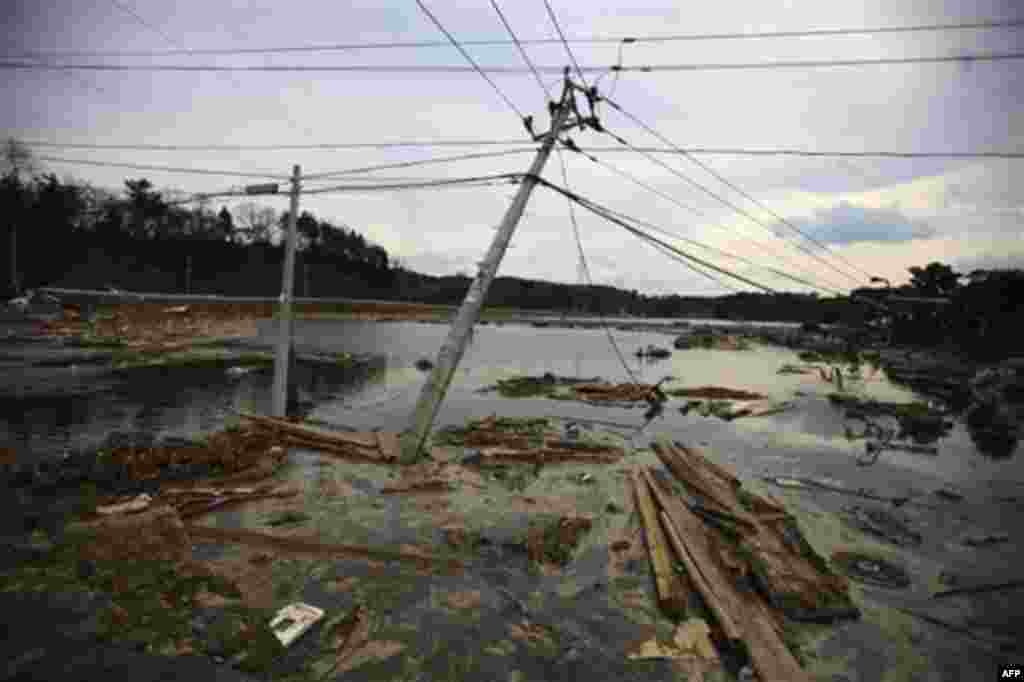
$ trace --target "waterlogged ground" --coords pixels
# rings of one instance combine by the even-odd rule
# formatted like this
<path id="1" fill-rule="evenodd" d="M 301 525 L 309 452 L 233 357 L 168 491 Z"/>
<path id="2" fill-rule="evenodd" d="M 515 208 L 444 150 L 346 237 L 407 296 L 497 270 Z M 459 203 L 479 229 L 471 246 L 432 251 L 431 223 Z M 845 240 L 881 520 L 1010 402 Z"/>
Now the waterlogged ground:
<path id="1" fill-rule="evenodd" d="M 489 476 L 466 479 L 450 494 L 381 495 L 397 474 L 381 465 L 352 463 L 295 448 L 279 478 L 300 491 L 298 498 L 264 501 L 207 516 L 201 523 L 221 528 L 269 531 L 291 537 L 421 551 L 463 562 L 463 570 L 454 572 L 405 562 L 311 557 L 215 543 L 197 543 L 196 553 L 236 580 L 256 607 L 271 608 L 299 599 L 326 609 L 326 622 L 290 648 L 272 671 L 275 678 L 418 680 L 687 679 L 669 660 L 628 660 L 627 651 L 642 640 L 671 637 L 673 625 L 657 611 L 646 553 L 625 485 L 625 467 L 659 463 L 647 448 L 656 434 L 703 446 L 715 460 L 734 469 L 751 489 L 785 501 L 818 553 L 864 552 L 902 565 L 912 579 L 909 588 L 889 589 L 853 582 L 851 591 L 864 616 L 859 621 L 833 626 L 799 626 L 789 638 L 817 680 L 985 680 L 1008 655 L 989 641 L 1023 631 L 1021 590 L 935 600 L 930 595 L 954 580 L 999 582 L 1019 575 L 1024 485 L 1021 453 L 996 461 L 979 453 L 961 423 L 939 442 L 937 457 L 886 450 L 872 467 L 856 465 L 865 443 L 846 439 L 842 414 L 824 398 L 836 388 L 811 375 L 778 375 L 780 365 L 797 362 L 792 351 L 762 346 L 746 351 L 679 350 L 665 361 L 640 362 L 631 354 L 642 345 L 671 346 L 671 338 L 652 333 L 614 332 L 631 370 L 640 382 L 675 377 L 664 389 L 714 385 L 758 392 L 795 406 L 779 415 L 730 421 L 678 413 L 685 400 L 672 399 L 661 416 L 639 433 L 645 408 L 613 408 L 542 399 L 508 399 L 478 390 L 510 376 L 544 374 L 629 380 L 603 331 L 489 325 L 478 327 L 437 421 L 439 426 L 490 416 L 551 417 L 619 423 L 609 430 L 635 453 L 617 465 L 553 465 L 500 480 Z M 157 434 L 196 435 L 235 422 L 234 409 L 267 412 L 271 375 L 262 371 L 236 376 L 205 370 L 198 373 L 149 371 L 112 380 L 104 396 L 34 405 L 0 420 L 0 439 L 21 452 L 43 457 L 98 440 L 110 430 L 148 430 Z M 362 429 L 402 430 L 425 376 L 412 363 L 435 356 L 448 327 L 434 324 L 312 321 L 297 323 L 297 342 L 330 351 L 378 354 L 378 370 L 331 383 L 313 372 L 300 377 L 303 396 L 317 403 L 309 416 Z M 558 569 L 533 566 L 521 542 L 531 522 L 583 515 L 592 522 L 567 566 Z M 891 512 L 922 538 L 920 544 L 901 546 L 866 533 L 843 520 L 852 505 Z M 864 380 L 846 384 L 847 391 L 889 401 L 914 401 L 918 396 L 887 381 L 882 371 L 863 367 Z M 760 476 L 815 477 L 840 488 L 909 499 L 900 506 L 834 491 L 782 488 L 766 482 Z M 358 604 L 364 607 L 354 633 L 368 642 L 356 655 L 335 640 Z M 970 548 L 963 538 L 1003 532 L 1010 537 L 1001 544 Z M 711 666 L 705 679 L 732 679 L 727 665 Z M 290 525 L 269 525 L 287 511 L 305 514 Z M 964 498 L 958 502 L 934 495 L 939 488 L 955 488 Z M 277 328 L 268 322 L 254 342 L 270 343 Z M 452 545 L 450 530 L 458 529 L 469 541 Z"/>

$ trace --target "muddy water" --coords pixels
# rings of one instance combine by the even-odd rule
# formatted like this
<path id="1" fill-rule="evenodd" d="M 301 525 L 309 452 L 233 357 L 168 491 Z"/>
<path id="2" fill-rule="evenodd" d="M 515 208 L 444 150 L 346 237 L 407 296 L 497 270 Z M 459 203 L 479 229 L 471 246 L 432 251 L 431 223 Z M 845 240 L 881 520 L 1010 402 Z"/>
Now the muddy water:
<path id="1" fill-rule="evenodd" d="M 996 461 L 981 455 L 960 423 L 940 442 L 938 457 L 888 451 L 871 467 L 855 465 L 864 443 L 844 438 L 842 416 L 824 398 L 833 388 L 815 375 L 777 375 L 781 364 L 798 362 L 791 351 L 761 346 L 746 352 L 689 350 L 658 362 L 640 361 L 631 354 L 646 344 L 671 345 L 671 336 L 613 331 L 631 371 L 640 382 L 675 377 L 666 387 L 716 385 L 750 390 L 797 403 L 792 410 L 776 416 L 725 421 L 678 413 L 682 401 L 670 401 L 663 416 L 631 439 L 640 452 L 632 463 L 658 463 L 645 449 L 653 433 L 707 446 L 717 460 L 734 468 L 751 487 L 776 495 L 795 511 L 812 544 L 826 557 L 839 548 L 877 552 L 908 567 L 914 582 L 910 590 L 890 591 L 854 585 L 854 595 L 866 614 L 862 621 L 823 631 L 808 643 L 815 677 L 822 680 L 913 679 L 969 679 L 994 657 L 982 648 L 891 609 L 895 606 L 923 607 L 944 569 L 982 578 L 1012 574 L 1020 544 L 1021 504 L 995 502 L 997 496 L 1024 495 L 1021 454 Z M 338 614 L 358 601 L 373 606 L 374 639 L 399 643 L 404 654 L 359 666 L 369 679 L 637 679 L 677 679 L 667 661 L 624 662 L 620 646 L 645 632 L 667 636 L 672 629 L 653 607 L 653 590 L 643 551 L 614 571 L 609 565 L 608 539 L 625 535 L 636 522 L 627 514 L 602 514 L 608 499 L 629 510 L 618 466 L 593 470 L 594 486 L 571 494 L 572 510 L 598 517 L 570 567 L 553 577 L 528 571 L 526 556 L 512 542 L 524 529 L 530 512 L 499 487 L 489 486 L 483 495 L 468 486 L 452 495 L 451 512 L 474 520 L 470 528 L 487 540 L 460 576 L 425 575 L 398 565 L 367 566 L 365 562 L 283 559 L 268 567 L 276 601 L 303 599 Z M 34 406 L 0 419 L 0 440 L 43 455 L 97 440 L 111 430 L 141 430 L 187 436 L 221 428 L 236 408 L 263 412 L 269 408 L 270 373 L 250 373 L 234 380 L 219 372 L 140 372 L 113 384 L 103 396 Z M 478 327 L 437 421 L 442 426 L 493 414 L 603 420 L 639 428 L 644 409 L 602 408 L 571 402 L 531 399 L 510 400 L 477 391 L 507 375 L 549 373 L 626 381 L 629 377 L 602 331 L 488 325 Z M 310 321 L 296 324 L 297 342 L 326 350 L 378 354 L 381 370 L 333 384 L 314 374 L 300 376 L 301 392 L 318 403 L 310 416 L 361 428 L 403 429 L 425 376 L 411 365 L 422 356 L 433 359 L 449 328 L 435 324 Z M 302 505 L 312 519 L 293 532 L 330 541 L 393 547 L 403 544 L 444 547 L 438 528 L 444 514 L 427 512 L 423 497 L 378 495 L 391 478 L 386 468 L 340 462 L 326 467 L 315 453 L 295 452 L 283 478 L 303 488 Z M 926 540 L 917 549 L 898 548 L 851 530 L 837 515 L 861 499 L 840 494 L 775 488 L 759 480 L 759 475 L 818 476 L 855 490 L 914 497 L 901 511 Z M 1005 629 L 1021 623 L 997 604 L 975 600 L 943 606 L 945 620 L 986 619 Z M 205 523 L 228 528 L 265 529 L 276 503 L 213 514 Z M 918 397 L 865 367 L 865 381 L 851 383 L 850 390 L 883 400 L 908 401 Z M 547 467 L 522 494 L 565 489 L 576 467 Z M 316 637 L 298 642 L 281 665 L 324 664 Z M 1010 543 L 972 550 L 958 541 L 968 533 L 1010 532 Z M 533 639 L 510 636 L 509 623 L 527 619 L 543 631 Z M 950 484 L 964 492 L 964 503 L 944 503 L 930 493 Z M 277 327 L 267 322 L 255 342 L 270 343 Z M 451 594 L 471 594 L 470 607 L 449 604 Z M 221 547 L 209 554 L 227 560 L 239 550 Z M 1004 598 L 1005 604 L 1021 604 L 1020 594 Z"/>

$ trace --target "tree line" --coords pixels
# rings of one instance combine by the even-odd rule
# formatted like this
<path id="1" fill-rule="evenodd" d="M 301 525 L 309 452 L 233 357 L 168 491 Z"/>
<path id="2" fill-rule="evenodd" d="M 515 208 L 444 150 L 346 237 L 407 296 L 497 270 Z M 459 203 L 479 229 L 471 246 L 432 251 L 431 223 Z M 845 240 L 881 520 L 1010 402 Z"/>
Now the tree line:
<path id="1" fill-rule="evenodd" d="M 108 288 L 159 293 L 185 293 L 272 297 L 279 295 L 284 249 L 280 240 L 290 216 L 252 201 L 214 210 L 208 202 L 186 203 L 174 190 L 157 191 L 146 178 L 127 179 L 120 194 L 36 171 L 31 154 L 15 141 L 8 141 L 3 158 L 6 167 L 0 181 L 0 216 L 8 256 L 0 266 L 8 298 L 37 287 Z M 895 342 L 957 345 L 975 354 L 1009 354 L 1024 310 L 1024 270 L 977 270 L 965 275 L 939 262 L 925 266 L 910 268 L 911 281 L 902 287 L 866 287 L 853 291 L 854 298 L 795 293 L 739 293 L 714 297 L 669 295 L 653 296 L 611 286 L 570 284 L 511 277 L 497 277 L 489 292 L 487 305 L 565 313 L 832 323 L 860 326 L 885 323 Z M 347 297 L 455 305 L 462 301 L 472 281 L 466 273 L 440 277 L 414 272 L 355 230 L 304 211 L 297 217 L 297 254 L 294 290 L 299 297 Z M 892 294 L 947 299 L 949 303 L 886 303 Z M 890 307 L 891 313 L 857 300 L 873 299 Z"/>

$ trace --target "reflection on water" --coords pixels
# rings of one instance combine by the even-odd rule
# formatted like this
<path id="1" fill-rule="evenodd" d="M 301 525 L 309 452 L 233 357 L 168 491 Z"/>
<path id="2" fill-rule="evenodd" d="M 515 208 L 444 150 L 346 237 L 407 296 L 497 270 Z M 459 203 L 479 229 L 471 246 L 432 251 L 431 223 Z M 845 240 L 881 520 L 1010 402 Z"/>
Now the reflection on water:
<path id="1" fill-rule="evenodd" d="M 160 435 L 190 436 L 220 429 L 236 410 L 269 413 L 272 371 L 261 371 L 233 377 L 219 370 L 140 370 L 115 386 L 110 395 L 37 405 L 0 417 L 0 439 L 32 452 L 49 453 L 99 442 L 112 430 L 144 430 Z M 670 345 L 670 336 L 653 333 L 611 331 L 633 375 L 641 382 L 655 383 L 667 376 L 675 377 L 665 388 L 716 385 L 764 393 L 774 400 L 797 400 L 796 408 L 771 417 L 744 419 L 729 422 L 678 413 L 683 401 L 671 401 L 646 432 L 733 433 L 795 451 L 814 447 L 813 443 L 854 456 L 857 444 L 845 440 L 843 415 L 823 398 L 836 388 L 816 375 L 778 375 L 780 366 L 797 361 L 791 350 L 760 346 L 748 351 L 686 350 L 655 362 L 633 356 L 638 347 Z M 439 413 L 437 425 L 451 424 L 496 413 L 512 416 L 544 415 L 612 421 L 637 427 L 643 423 L 643 409 L 601 408 L 571 402 L 536 399 L 508 400 L 478 390 L 508 376 L 549 372 L 562 376 L 599 377 L 618 383 L 631 380 L 603 330 L 538 328 L 514 325 L 478 327 Z M 300 321 L 296 323 L 296 343 L 327 350 L 376 355 L 378 362 L 372 371 L 339 376 L 300 365 L 297 375 L 301 399 L 317 404 L 310 416 L 359 428 L 404 429 L 427 374 L 416 369 L 413 363 L 424 356 L 433 361 L 449 330 L 445 325 L 406 322 Z M 1020 479 L 1020 458 L 1009 459 L 1018 443 L 960 424 L 938 439 L 938 457 L 887 451 L 885 461 L 902 467 L 951 479 L 987 472 L 1002 476 L 1002 461 L 1015 468 L 1008 475 Z M 920 398 L 909 390 L 890 383 L 883 373 L 865 372 L 861 380 L 846 381 L 848 391 L 885 401 L 906 402 Z M 277 328 L 268 321 L 260 327 L 260 343 L 274 341 Z M 1001 459 L 996 461 L 978 456 L 979 451 Z"/>

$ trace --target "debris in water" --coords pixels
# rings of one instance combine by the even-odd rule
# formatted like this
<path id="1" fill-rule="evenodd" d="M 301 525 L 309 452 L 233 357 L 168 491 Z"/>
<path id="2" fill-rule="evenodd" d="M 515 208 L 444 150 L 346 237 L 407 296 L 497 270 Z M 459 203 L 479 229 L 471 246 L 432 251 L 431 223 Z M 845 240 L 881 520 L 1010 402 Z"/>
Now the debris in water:
<path id="1" fill-rule="evenodd" d="M 934 491 L 934 494 L 939 497 L 946 499 L 950 501 L 958 502 L 964 499 L 963 495 L 959 492 L 948 488 L 941 488 Z"/>
<path id="2" fill-rule="evenodd" d="M 645 357 L 650 358 L 663 359 L 671 356 L 671 352 L 670 350 L 653 345 L 647 345 L 649 346 L 639 348 L 635 353 L 636 356 L 643 358 Z"/>
<path id="3" fill-rule="evenodd" d="M 838 552 L 832 555 L 832 561 L 849 576 L 857 581 L 881 587 L 902 589 L 908 587 L 911 583 L 910 577 L 904 568 L 884 558 L 855 552 Z"/>
<path id="4" fill-rule="evenodd" d="M 325 612 L 319 608 L 299 602 L 291 604 L 280 609 L 274 619 L 270 620 L 270 628 L 283 646 L 288 647 L 296 640 L 323 618 Z"/>
<path id="5" fill-rule="evenodd" d="M 1009 535 L 1004 533 L 994 533 L 996 534 L 976 535 L 968 536 L 964 538 L 963 543 L 969 546 L 976 547 L 981 547 L 1004 543 L 1009 540 Z"/>
<path id="6" fill-rule="evenodd" d="M 141 511 L 149 507 L 153 500 L 149 494 L 143 493 L 125 502 L 117 504 L 96 507 L 96 513 L 103 515 L 121 514 Z"/>
<path id="7" fill-rule="evenodd" d="M 672 389 L 665 392 L 672 397 L 682 397 L 712 399 L 723 400 L 763 400 L 768 397 L 759 393 L 737 389 L 728 388 L 716 386 L 702 386 L 693 388 Z"/>
<path id="8" fill-rule="evenodd" d="M 917 546 L 921 544 L 923 538 L 920 534 L 912 530 L 900 519 L 890 512 L 884 509 L 865 507 L 855 505 L 845 510 L 844 515 L 845 520 L 858 529 L 902 546 Z"/>

